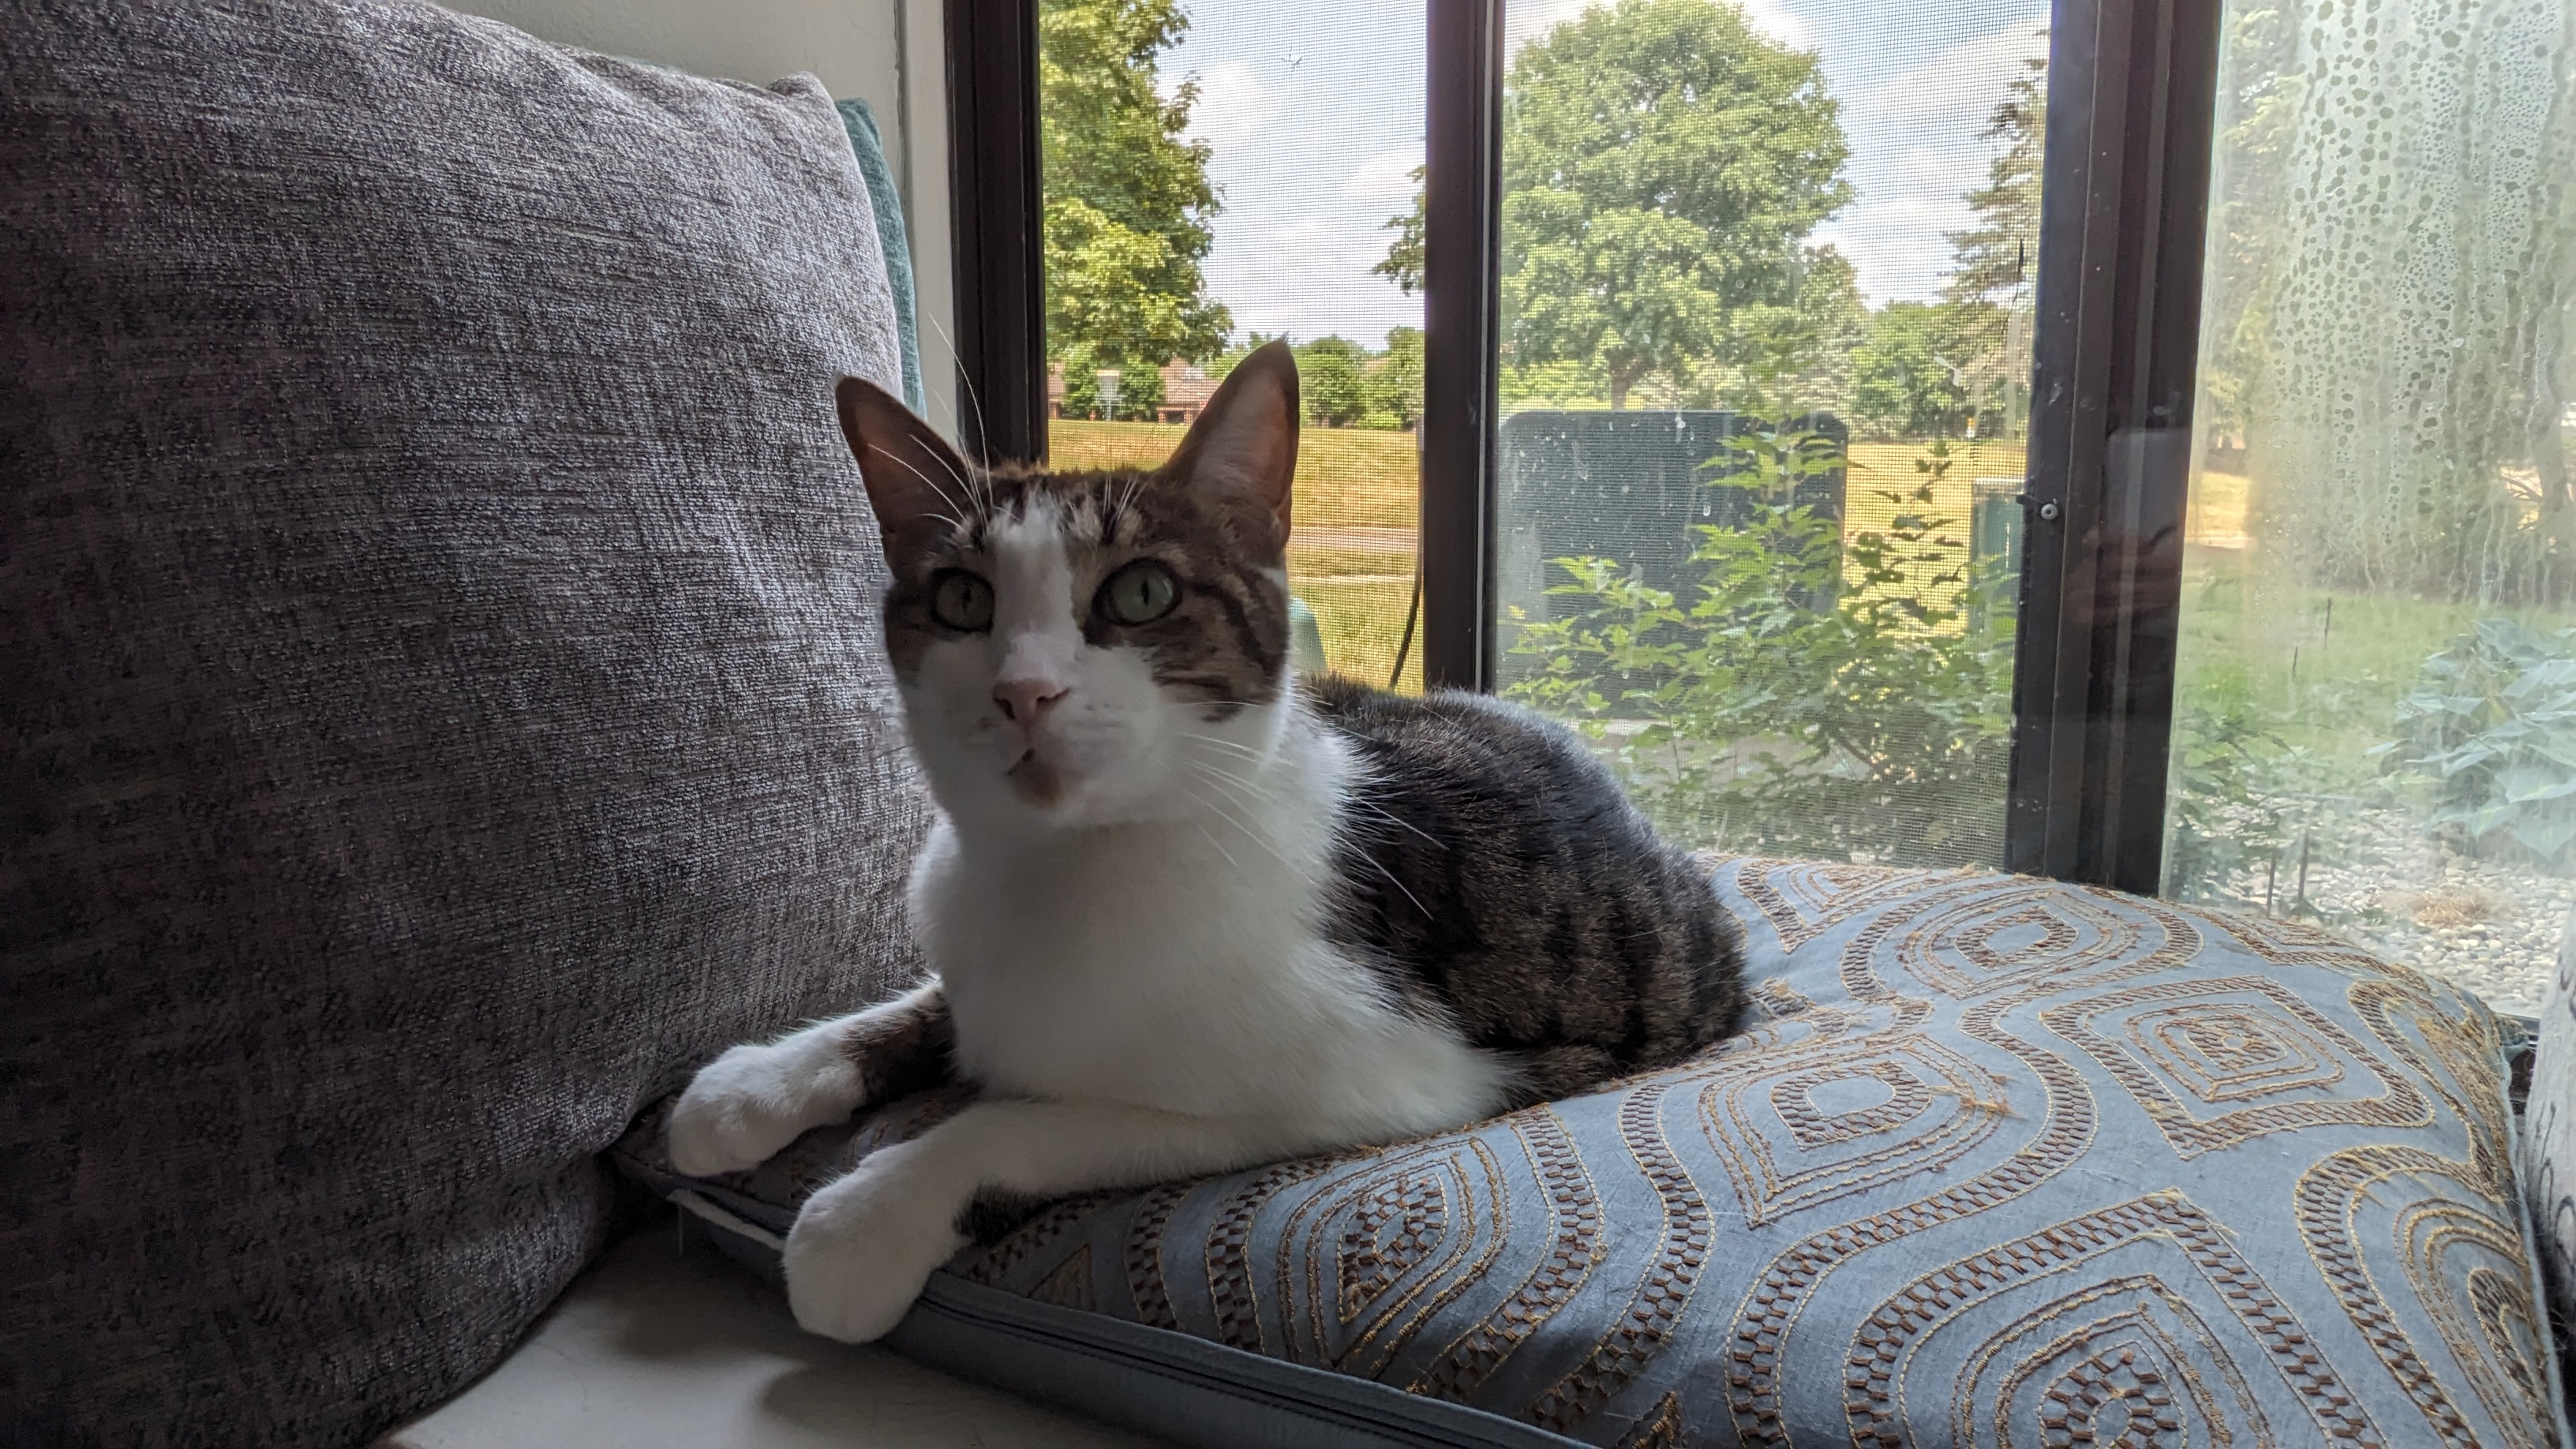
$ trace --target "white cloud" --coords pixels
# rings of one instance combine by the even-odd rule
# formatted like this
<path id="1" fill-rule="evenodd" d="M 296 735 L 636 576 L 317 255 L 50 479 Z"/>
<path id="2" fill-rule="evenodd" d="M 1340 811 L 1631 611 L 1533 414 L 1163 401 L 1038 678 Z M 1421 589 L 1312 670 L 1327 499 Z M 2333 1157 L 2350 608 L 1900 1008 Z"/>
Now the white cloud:
<path id="1" fill-rule="evenodd" d="M 1221 149 L 1254 136 L 1284 109 L 1295 93 L 1294 85 L 1265 83 L 1250 65 L 1240 60 L 1225 60 L 1196 75 L 1200 94 L 1191 114 L 1189 135 Z"/>
<path id="2" fill-rule="evenodd" d="M 1389 235 L 1371 219 L 1338 215 L 1310 216 L 1275 228 L 1262 240 L 1240 250 L 1221 246 L 1208 265 L 1212 290 L 1228 304 L 1239 331 L 1285 334 L 1302 341 L 1333 333 L 1376 346 L 1391 326 L 1421 326 L 1421 303 L 1368 271 L 1385 253 Z"/>
<path id="3" fill-rule="evenodd" d="M 2036 14 L 1981 36 L 1951 45 L 1868 93 L 1848 100 L 1852 109 L 1886 119 L 1966 126 L 1971 131 L 1980 130 L 2012 80 L 2023 72 L 2025 60 L 2046 56 L 2045 14 Z"/>
<path id="4" fill-rule="evenodd" d="M 1938 299 L 1953 259 L 1946 233 L 1967 228 L 1974 215 L 1957 194 L 1917 194 L 1861 199 L 1811 235 L 1815 244 L 1832 244 L 1854 263 L 1859 290 L 1872 306 L 1893 300 L 1929 301 Z"/>
<path id="5" fill-rule="evenodd" d="M 1816 29 L 1807 19 L 1792 12 L 1777 0 L 1746 0 L 1745 8 L 1748 18 L 1755 28 L 1782 44 L 1801 49 L 1812 49 L 1816 42 Z"/>
<path id="6" fill-rule="evenodd" d="M 1382 151 L 1361 162 L 1345 179 L 1339 193 L 1346 197 L 1384 202 L 1409 200 L 1417 186 L 1412 174 L 1424 162 L 1424 147 L 1415 144 Z"/>
<path id="7" fill-rule="evenodd" d="M 1605 0 L 1530 0 L 1506 5 L 1506 55 L 1514 54 L 1526 42 L 1542 37 L 1560 24 L 1573 19 Z M 1813 48 L 1816 43 L 1816 28 L 1805 18 L 1791 11 L 1781 0 L 1741 0 L 1748 20 L 1756 30 L 1784 45 L 1802 49 Z"/>

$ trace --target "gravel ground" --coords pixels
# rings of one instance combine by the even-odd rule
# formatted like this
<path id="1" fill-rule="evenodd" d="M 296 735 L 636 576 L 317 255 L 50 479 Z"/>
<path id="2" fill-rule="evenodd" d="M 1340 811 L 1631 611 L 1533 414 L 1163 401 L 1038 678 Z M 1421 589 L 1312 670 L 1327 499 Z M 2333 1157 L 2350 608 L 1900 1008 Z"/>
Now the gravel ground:
<path id="1" fill-rule="evenodd" d="M 2274 912 L 2311 916 L 2357 944 L 2467 988 L 2498 1012 L 2535 1016 L 2576 896 L 2576 880 L 2556 878 L 2522 865 L 2463 857 L 2424 837 L 2419 816 L 2396 810 L 2372 810 L 2359 813 L 2333 864 L 2313 863 L 2307 872 L 2306 899 L 2312 910 L 2296 910 L 2296 881 L 2288 866 L 2268 883 Z M 2261 909 L 2268 884 L 2261 873 L 2250 873 L 2226 882 L 2226 893 Z"/>

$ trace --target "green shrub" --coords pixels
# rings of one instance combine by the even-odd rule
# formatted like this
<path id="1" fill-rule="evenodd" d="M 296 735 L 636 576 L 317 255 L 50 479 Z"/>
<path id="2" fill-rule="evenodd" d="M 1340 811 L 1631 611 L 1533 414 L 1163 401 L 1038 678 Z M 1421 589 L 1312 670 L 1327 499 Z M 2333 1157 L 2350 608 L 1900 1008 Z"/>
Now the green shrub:
<path id="1" fill-rule="evenodd" d="M 2485 855 L 2522 855 L 2563 872 L 2576 861 L 2576 724 L 2576 628 L 2545 636 L 2509 618 L 2485 618 L 2424 662 L 2413 690 L 2400 701 L 2397 714 L 2398 739 L 2377 747 L 2388 771 L 2414 782 L 2430 796 L 2430 825 L 2463 848 Z"/>
<path id="2" fill-rule="evenodd" d="M 1581 555 L 1553 560 L 1569 579 L 1551 590 L 1587 606 L 1570 618 L 1522 622 L 1512 651 L 1535 665 L 1508 693 L 1584 728 L 1601 745 L 1644 810 L 1677 839 L 1699 846 L 1922 864 L 1998 863 L 2009 739 L 2010 629 L 1970 629 L 1971 605 L 1993 599 L 2009 581 L 1970 559 L 1962 521 L 1930 516 L 1934 486 L 1950 465 L 1945 444 L 1918 460 L 1919 484 L 1887 495 L 1898 507 L 1892 527 L 1844 538 L 1840 520 L 1791 501 L 1798 482 L 1840 466 L 1831 441 L 1814 433 L 1755 428 L 1710 465 L 1705 485 L 1746 493 L 1739 527 L 1699 526 L 1692 597 L 1648 586 L 1616 560 Z"/>
<path id="3" fill-rule="evenodd" d="M 2349 915 L 2330 912 L 2309 897 L 2309 873 L 2319 867 L 2350 864 L 2366 850 L 2351 826 L 2357 812 L 2372 802 L 2329 753 L 2301 741 L 2313 735 L 2320 719 L 2350 718 L 2352 690 L 2332 685 L 2302 689 L 2291 708 L 2274 707 L 2260 700 L 2241 677 L 2222 677 L 2178 699 L 2166 811 L 2165 890 L 2185 901 L 2246 906 L 2340 923 Z"/>

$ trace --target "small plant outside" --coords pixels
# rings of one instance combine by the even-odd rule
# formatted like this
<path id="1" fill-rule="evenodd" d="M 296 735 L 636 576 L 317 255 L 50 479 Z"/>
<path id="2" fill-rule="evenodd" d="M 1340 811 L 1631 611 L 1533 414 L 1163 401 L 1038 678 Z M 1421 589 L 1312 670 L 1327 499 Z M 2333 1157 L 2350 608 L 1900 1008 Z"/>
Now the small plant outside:
<path id="1" fill-rule="evenodd" d="M 1512 649 L 1534 665 L 1507 692 L 1547 712 L 1579 723 L 1621 769 L 1633 795 L 1663 829 L 1693 846 L 1839 859 L 1935 864 L 1992 863 L 2002 852 L 1998 833 L 1955 805 L 1961 796 L 2001 800 L 2009 732 L 2010 632 L 1969 626 L 1972 603 L 1990 601 L 2010 584 L 1967 550 L 1967 519 L 1939 516 L 1931 502 L 1953 459 L 1937 440 L 1916 461 L 1917 485 L 1883 494 L 1894 511 L 1890 527 L 1846 533 L 1841 520 L 1791 498 L 1798 482 L 1841 465 L 1826 437 L 1755 425 L 1708 467 L 1702 486 L 1743 493 L 1740 526 L 1699 525 L 1689 593 L 1650 588 L 1612 559 L 1578 556 L 1556 561 L 1567 580 L 1549 591 L 1580 606 L 1567 617 L 1520 621 Z"/>

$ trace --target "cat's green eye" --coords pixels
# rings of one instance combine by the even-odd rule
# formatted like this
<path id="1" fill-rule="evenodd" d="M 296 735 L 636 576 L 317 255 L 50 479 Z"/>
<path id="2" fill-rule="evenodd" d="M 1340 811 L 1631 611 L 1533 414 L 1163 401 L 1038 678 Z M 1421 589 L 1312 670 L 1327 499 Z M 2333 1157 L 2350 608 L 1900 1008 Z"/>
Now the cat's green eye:
<path id="1" fill-rule="evenodd" d="M 941 570 L 933 579 L 931 610 L 936 621 L 949 628 L 967 632 L 981 632 L 991 628 L 994 610 L 994 595 L 989 583 L 977 575 L 961 570 Z"/>
<path id="2" fill-rule="evenodd" d="M 1123 567 L 1103 584 L 1095 605 L 1106 618 L 1120 625 L 1133 626 L 1149 623 L 1169 613 L 1178 602 L 1178 582 L 1169 568 L 1154 560 L 1140 560 Z"/>

